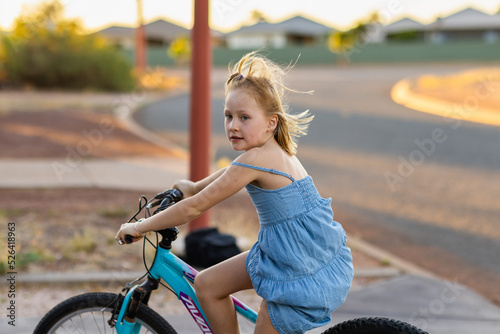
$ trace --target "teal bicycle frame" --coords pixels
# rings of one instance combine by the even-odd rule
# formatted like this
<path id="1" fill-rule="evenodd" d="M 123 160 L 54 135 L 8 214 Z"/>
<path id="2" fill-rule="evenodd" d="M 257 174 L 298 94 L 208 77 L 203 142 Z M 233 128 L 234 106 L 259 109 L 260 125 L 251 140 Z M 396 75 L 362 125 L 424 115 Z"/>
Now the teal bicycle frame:
<path id="1" fill-rule="evenodd" d="M 152 266 L 149 270 L 148 280 L 141 285 L 136 285 L 129 290 L 125 297 L 120 310 L 115 327 L 118 334 L 140 333 L 141 325 L 126 315 L 134 301 L 134 294 L 138 288 L 142 287 L 146 289 L 146 294 L 150 293 L 152 289 L 156 289 L 158 280 L 163 279 L 171 288 L 182 302 L 200 329 L 202 333 L 213 333 L 208 321 L 197 298 L 192 284 L 198 272 L 171 252 L 170 245 L 173 240 L 167 240 L 165 247 L 163 240 L 158 247 L 156 256 Z M 257 317 L 257 313 L 231 295 L 236 311 L 255 325 Z"/>

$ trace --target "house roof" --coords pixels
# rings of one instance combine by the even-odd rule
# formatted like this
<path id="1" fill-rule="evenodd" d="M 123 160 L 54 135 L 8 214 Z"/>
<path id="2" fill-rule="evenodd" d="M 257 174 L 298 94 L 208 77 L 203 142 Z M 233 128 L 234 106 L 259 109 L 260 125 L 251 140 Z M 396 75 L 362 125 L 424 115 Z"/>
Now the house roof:
<path id="1" fill-rule="evenodd" d="M 296 16 L 289 19 L 278 23 L 260 22 L 250 26 L 245 26 L 235 31 L 228 33 L 228 35 L 263 33 L 279 33 L 299 35 L 323 35 L 329 33 L 334 29 L 300 16 Z"/>
<path id="2" fill-rule="evenodd" d="M 172 40 L 180 36 L 191 35 L 191 30 L 180 26 L 162 19 L 157 20 L 144 25 L 146 37 L 155 38 L 168 40 Z M 134 36 L 135 32 L 135 27 L 110 26 L 94 33 L 106 36 L 117 38 Z M 211 29 L 211 34 L 213 37 L 222 36 L 221 32 Z"/>
<path id="3" fill-rule="evenodd" d="M 150 38 L 161 38 L 169 40 L 174 39 L 179 36 L 184 35 L 189 35 L 191 31 L 187 29 L 162 19 L 160 19 L 144 25 L 145 29 L 146 36 Z M 135 31 L 134 27 L 112 26 L 101 30 L 95 33 L 111 37 L 129 37 L 134 35 Z"/>
<path id="4" fill-rule="evenodd" d="M 400 20 L 383 27 L 383 31 L 387 33 L 399 32 L 408 31 L 420 31 L 424 29 L 425 29 L 425 25 L 410 18 L 404 18 Z"/>
<path id="5" fill-rule="evenodd" d="M 116 38 L 133 36 L 134 32 L 134 28 L 129 27 L 115 26 L 110 26 L 94 33 L 110 37 L 114 37 Z"/>
<path id="6" fill-rule="evenodd" d="M 448 16 L 444 18 L 440 18 L 428 25 L 428 28 L 442 30 L 458 30 L 491 29 L 500 29 L 500 14 L 492 15 L 488 14 L 473 8 L 468 8 Z"/>
<path id="7" fill-rule="evenodd" d="M 179 36 L 184 35 L 190 35 L 190 30 L 167 21 L 163 20 L 164 19 L 160 19 L 153 22 L 151 22 L 145 25 L 145 32 L 148 37 L 170 39 L 174 39 Z"/>
<path id="8" fill-rule="evenodd" d="M 496 29 L 500 29 L 500 14 L 492 15 L 483 12 L 473 8 L 468 8 L 443 18 L 439 18 L 433 23 L 426 25 L 409 18 L 405 18 L 383 27 L 383 31 L 386 33 L 390 33 L 406 31 L 443 30 L 473 30 Z"/>

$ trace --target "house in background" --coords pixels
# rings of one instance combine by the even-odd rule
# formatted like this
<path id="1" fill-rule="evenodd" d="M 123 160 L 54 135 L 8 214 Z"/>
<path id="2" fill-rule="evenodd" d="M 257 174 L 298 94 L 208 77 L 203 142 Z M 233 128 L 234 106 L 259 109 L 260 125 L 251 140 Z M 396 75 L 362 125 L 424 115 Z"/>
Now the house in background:
<path id="1" fill-rule="evenodd" d="M 426 27 L 427 40 L 437 44 L 456 41 L 474 40 L 476 41 L 481 40 L 488 43 L 500 41 L 500 14 L 491 15 L 472 8 L 468 8 L 444 18 L 440 18 Z"/>
<path id="2" fill-rule="evenodd" d="M 428 42 L 436 44 L 459 41 L 483 41 L 487 43 L 493 43 L 500 42 L 500 14 L 491 15 L 473 8 L 468 8 L 443 18 L 439 18 L 433 23 L 426 25 L 411 18 L 405 18 L 384 26 L 376 24 L 371 27 L 370 34 L 366 36 L 365 42 L 370 43 L 401 42 Z M 240 49 L 255 49 L 270 48 L 279 49 L 289 46 L 314 46 L 325 45 L 328 37 L 335 29 L 301 16 L 296 16 L 281 22 L 273 23 L 262 21 L 225 34 L 211 29 L 212 45 L 235 50 Z M 160 19 L 145 25 L 145 30 L 148 47 L 168 47 L 172 41 L 181 36 L 190 36 L 190 30 L 170 22 Z M 114 44 L 128 50 L 133 49 L 135 42 L 135 28 L 130 27 L 111 26 L 95 33 L 105 37 Z"/>
<path id="3" fill-rule="evenodd" d="M 260 22 L 250 26 L 245 26 L 235 31 L 229 33 L 225 35 L 226 44 L 229 49 L 248 49 L 271 48 L 282 48 L 286 46 L 292 45 L 311 46 L 325 43 L 327 37 L 334 29 L 303 17 L 301 16 L 296 16 L 287 20 L 278 23 Z"/>
<path id="4" fill-rule="evenodd" d="M 468 8 L 443 18 L 438 18 L 435 22 L 425 25 L 409 18 L 406 18 L 383 27 L 381 30 L 382 37 L 380 40 L 386 42 L 407 40 L 405 41 L 424 41 L 436 44 L 441 44 L 449 42 L 466 41 L 482 41 L 488 43 L 500 42 L 500 14 L 491 15 L 473 8 Z"/>
<path id="5" fill-rule="evenodd" d="M 154 21 L 149 23 L 145 25 L 145 32 L 148 46 L 168 46 L 174 40 L 179 37 L 184 36 L 190 36 L 191 32 L 190 30 L 180 26 L 161 19 Z"/>
<path id="6" fill-rule="evenodd" d="M 147 44 L 149 46 L 168 46 L 175 39 L 182 36 L 190 36 L 190 30 L 162 19 L 160 19 L 144 25 Z M 132 27 L 112 26 L 94 33 L 107 38 L 111 43 L 124 49 L 133 49 L 135 42 L 135 35 L 136 29 Z"/>
<path id="7" fill-rule="evenodd" d="M 115 46 L 119 47 L 123 49 L 133 49 L 135 42 L 135 29 L 130 27 L 116 26 L 111 26 L 94 33 L 96 35 L 102 36 L 108 40 L 108 42 Z"/>
<path id="8" fill-rule="evenodd" d="M 404 18 L 400 20 L 392 23 L 381 28 L 381 33 L 383 37 L 380 41 L 398 41 L 405 40 L 420 41 L 424 41 L 425 37 L 425 25 L 410 18 Z"/>
<path id="9" fill-rule="evenodd" d="M 147 44 L 150 47 L 168 47 L 171 43 L 171 42 L 180 37 L 190 37 L 191 33 L 191 30 L 162 19 L 157 20 L 144 25 Z M 113 44 L 127 50 L 133 49 L 135 44 L 135 35 L 136 31 L 135 27 L 111 26 L 94 33 L 104 37 Z M 214 45 L 219 45 L 224 44 L 224 34 L 218 31 L 211 29 L 212 43 Z"/>

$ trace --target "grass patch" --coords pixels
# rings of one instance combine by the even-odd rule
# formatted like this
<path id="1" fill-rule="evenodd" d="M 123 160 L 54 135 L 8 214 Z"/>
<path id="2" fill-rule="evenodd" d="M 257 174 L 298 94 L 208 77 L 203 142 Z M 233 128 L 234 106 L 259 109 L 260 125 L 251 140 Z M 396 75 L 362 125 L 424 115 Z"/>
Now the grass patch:
<path id="1" fill-rule="evenodd" d="M 75 232 L 73 236 L 69 241 L 66 252 L 81 252 L 90 253 L 94 251 L 97 247 L 97 242 L 95 238 L 95 234 L 91 232 L 87 227 L 83 231 L 79 231 Z"/>
<path id="2" fill-rule="evenodd" d="M 0 217 L 3 218 L 9 218 L 18 217 L 24 214 L 25 212 L 24 210 L 20 209 L 16 208 L 18 209 L 0 209 Z"/>
<path id="3" fill-rule="evenodd" d="M 45 251 L 36 249 L 31 249 L 26 252 L 20 253 L 19 256 L 19 260 L 16 264 L 18 268 L 22 268 L 26 267 L 31 263 L 47 261 L 52 261 L 53 257 Z"/>
<path id="4" fill-rule="evenodd" d="M 380 265 L 386 267 L 392 266 L 391 265 L 391 263 L 389 259 L 384 259 L 380 260 Z"/>
<path id="5" fill-rule="evenodd" d="M 53 261 L 54 257 L 50 255 L 50 253 L 46 251 L 37 248 L 34 248 L 21 252 L 17 254 L 15 260 L 16 260 L 15 265 L 16 270 L 21 270 L 28 267 L 31 263 L 38 263 L 48 261 Z M 6 261 L 0 261 L 0 275 L 5 275 L 8 271 L 8 266 Z"/>
<path id="6" fill-rule="evenodd" d="M 129 210 L 122 207 L 111 207 L 113 208 L 108 208 L 99 210 L 98 213 L 101 217 L 106 218 L 126 218 L 130 216 L 131 214 Z"/>

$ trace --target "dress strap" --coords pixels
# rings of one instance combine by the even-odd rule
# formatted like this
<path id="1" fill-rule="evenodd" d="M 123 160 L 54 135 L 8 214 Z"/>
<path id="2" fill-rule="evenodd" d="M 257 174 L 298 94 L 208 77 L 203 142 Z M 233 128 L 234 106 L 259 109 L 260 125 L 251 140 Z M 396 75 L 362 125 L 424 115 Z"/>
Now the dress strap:
<path id="1" fill-rule="evenodd" d="M 236 162 L 232 162 L 231 165 L 234 165 L 249 168 L 253 169 L 267 172 L 278 175 L 284 176 L 288 178 L 293 182 L 295 182 L 295 179 L 289 174 L 287 174 L 278 170 L 265 168 L 257 166 L 247 164 Z"/>

